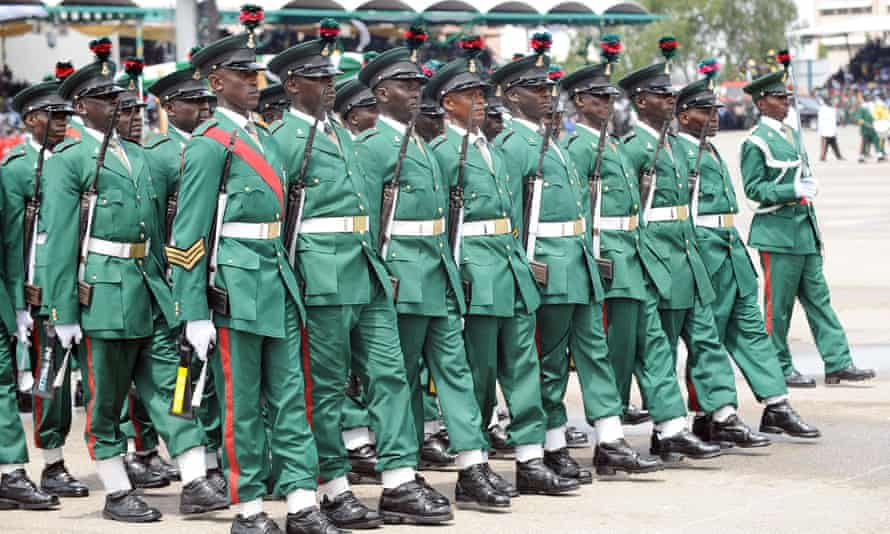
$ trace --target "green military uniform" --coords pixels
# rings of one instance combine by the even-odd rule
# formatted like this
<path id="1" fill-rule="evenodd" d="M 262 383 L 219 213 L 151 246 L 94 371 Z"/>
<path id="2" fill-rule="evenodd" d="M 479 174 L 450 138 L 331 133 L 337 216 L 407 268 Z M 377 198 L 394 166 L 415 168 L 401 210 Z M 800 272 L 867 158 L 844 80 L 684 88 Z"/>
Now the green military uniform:
<path id="1" fill-rule="evenodd" d="M 852 120 L 859 125 L 859 131 L 861 139 L 861 156 L 868 156 L 871 147 L 874 147 L 875 151 L 879 156 L 884 154 L 883 143 L 876 131 L 874 127 L 874 118 L 868 108 L 861 104 L 852 115 Z"/>
<path id="2" fill-rule="evenodd" d="M 358 374 L 365 387 L 371 424 L 377 434 L 378 470 L 384 471 L 417 465 L 414 429 L 409 413 L 395 408 L 409 404 L 409 393 L 398 342 L 395 310 L 392 305 L 392 290 L 371 229 L 377 223 L 369 218 L 373 199 L 368 189 L 349 132 L 327 119 L 318 124 L 305 177 L 305 198 L 294 260 L 304 284 L 304 296 L 307 308 L 303 362 L 310 417 L 320 423 L 312 425 L 319 458 L 319 478 L 323 483 L 344 477 L 350 468 L 340 426 L 349 369 Z M 292 108 L 272 128 L 274 138 L 284 150 L 282 160 L 290 180 L 297 180 L 306 142 L 315 119 Z M 332 75 L 336 70 L 322 54 L 322 41 L 314 41 L 305 45 L 291 48 L 275 57 L 269 67 L 284 78 L 290 75 Z M 322 57 L 320 64 L 312 63 Z"/>
<path id="3" fill-rule="evenodd" d="M 47 162 L 46 175 L 54 178 L 47 183 L 44 211 L 46 215 L 47 243 L 45 300 L 52 325 L 80 324 L 85 334 L 84 349 L 81 354 L 86 386 L 87 420 L 85 436 L 91 457 L 100 460 L 115 457 L 126 450 L 119 426 L 121 407 L 133 382 L 173 456 L 203 444 L 204 434 L 195 423 L 170 417 L 167 412 L 171 401 L 177 359 L 171 341 L 161 347 L 156 346 L 158 337 L 167 339 L 176 320 L 168 286 L 156 256 L 150 254 L 150 239 L 156 230 L 157 199 L 140 145 L 114 138 L 98 176 L 97 201 L 83 272 L 83 281 L 91 285 L 93 294 L 89 306 L 78 303 L 78 219 L 79 199 L 94 178 L 96 154 L 102 139 L 101 133 L 84 126 L 80 139 L 69 139 L 56 148 L 54 156 Z M 77 97 L 97 91 L 114 92 L 104 81 L 104 63 L 98 62 L 82 69 L 67 79 L 59 89 L 63 97 Z"/>
<path id="4" fill-rule="evenodd" d="M 799 298 L 804 309 L 827 373 L 843 370 L 853 365 L 846 335 L 831 305 L 829 289 L 823 273 L 822 243 L 813 202 L 799 197 L 794 188 L 805 171 L 804 155 L 797 132 L 764 115 L 755 129 L 742 145 L 741 169 L 746 196 L 758 203 L 749 233 L 748 245 L 758 250 L 764 274 L 764 312 L 767 331 L 776 347 L 784 374 L 788 376 L 796 373 L 787 341 L 789 326 L 795 300 Z M 770 93 L 786 94 L 781 73 L 777 72 L 754 81 L 745 89 L 757 99 Z"/>
<path id="5" fill-rule="evenodd" d="M 431 148 L 413 131 L 402 165 L 389 245 L 384 256 L 389 273 L 399 280 L 397 303 L 399 334 L 409 386 L 412 390 L 412 407 L 418 443 L 423 441 L 424 404 L 423 399 L 425 388 L 420 379 L 420 362 L 425 361 L 435 385 L 449 435 L 451 449 L 457 452 L 479 450 L 487 446 L 482 427 L 483 423 L 478 406 L 466 401 L 473 396 L 473 386 L 461 332 L 461 319 L 466 310 L 461 280 L 447 239 L 446 226 L 449 185 Z M 374 214 L 380 214 L 381 190 L 392 178 L 406 126 L 391 118 L 380 116 L 375 129 L 359 134 L 357 141 L 362 167 L 366 169 Z M 425 80 L 423 73 L 410 61 L 408 48 L 398 48 L 382 54 L 370 62 L 359 74 L 359 79 L 371 88 L 388 78 Z M 387 229 L 380 228 L 381 239 Z"/>
<path id="6" fill-rule="evenodd" d="M 612 263 L 612 278 L 604 280 L 604 320 L 609 358 L 615 373 L 615 379 L 621 401 L 626 405 L 629 400 L 632 377 L 636 371 L 645 403 L 656 423 L 685 416 L 682 396 L 677 382 L 669 345 L 661 327 L 657 310 L 658 292 L 670 283 L 670 275 L 639 227 L 640 200 L 636 177 L 625 157 L 622 145 L 616 137 L 606 140 L 600 169 L 601 179 L 599 250 L 594 242 L 594 253 Z M 594 175 L 600 132 L 579 123 L 574 134 L 566 140 L 567 151 L 583 178 Z M 566 78 L 563 83 L 567 92 L 585 91 L 608 94 L 605 88 L 610 86 L 608 77 L 601 72 L 578 72 Z"/>
<path id="7" fill-rule="evenodd" d="M 267 451 L 276 459 L 278 486 L 282 494 L 315 487 L 317 474 L 314 440 L 306 420 L 299 326 L 303 308 L 297 279 L 288 261 L 280 234 L 284 202 L 284 162 L 272 134 L 234 112 L 218 106 L 212 118 L 196 129 L 185 150 L 180 186 L 179 206 L 167 255 L 172 268 L 174 296 L 181 321 L 213 320 L 217 330 L 217 344 L 209 359 L 222 410 L 223 462 L 232 503 L 257 500 L 265 494 L 270 467 Z M 223 39 L 197 52 L 191 60 L 205 77 L 214 67 L 260 70 L 246 33 Z M 232 140 L 236 140 L 225 187 L 227 201 L 218 230 L 218 274 L 213 285 L 228 293 L 228 313 L 211 313 L 207 296 L 207 274 L 214 243 L 207 241 L 214 217 L 226 153 Z M 267 444 L 261 411 L 264 406 L 272 423 Z"/>
<path id="8" fill-rule="evenodd" d="M 701 155 L 697 210 L 692 216 L 700 252 L 715 292 L 715 299 L 711 304 L 720 340 L 742 372 L 758 401 L 788 394 L 775 349 L 769 341 L 757 301 L 757 276 L 741 237 L 733 222 L 739 210 L 730 173 L 725 162 L 712 144 L 708 142 Z M 714 106 L 713 92 L 708 88 L 708 81 L 698 81 L 684 88 L 679 97 L 678 111 L 693 106 Z M 694 169 L 699 150 L 699 139 L 681 132 L 676 139 L 676 157 L 685 159 L 686 168 Z"/>
<path id="9" fill-rule="evenodd" d="M 714 293 L 699 251 L 693 226 L 688 218 L 690 196 L 687 167 L 677 153 L 676 138 L 671 134 L 665 140 L 665 145 L 658 155 L 651 207 L 646 206 L 646 199 L 641 200 L 643 207 L 644 234 L 670 274 L 670 284 L 658 304 L 661 321 L 676 364 L 678 340 L 682 337 L 689 350 L 687 365 L 687 379 L 693 386 L 698 395 L 689 401 L 693 408 L 709 413 L 725 406 L 737 406 L 733 372 L 724 349 L 720 343 L 710 305 L 714 298 Z M 634 134 L 625 141 L 625 154 L 629 163 L 631 176 L 638 177 L 652 164 L 659 133 L 641 121 L 635 126 Z M 665 64 L 661 63 L 634 72 L 622 79 L 620 85 L 629 93 L 638 90 L 670 86 L 670 81 Z"/>
<path id="10" fill-rule="evenodd" d="M 179 181 L 184 149 L 191 136 L 169 122 L 166 134 L 156 136 L 148 140 L 144 146 L 146 160 L 158 198 L 158 228 L 159 234 L 154 240 L 159 243 L 166 243 L 170 234 L 171 229 L 167 227 L 167 208 L 170 197 L 177 194 L 179 189 Z M 163 103 L 173 99 L 183 100 L 190 99 L 213 99 L 213 95 L 206 87 L 206 81 L 193 79 L 193 69 L 185 68 L 174 72 L 156 81 L 149 90 L 154 95 Z M 207 436 L 207 453 L 216 453 L 221 447 L 222 437 L 219 399 L 213 386 L 212 370 L 208 368 L 203 401 L 200 407 L 195 410 Z M 202 364 L 196 357 L 193 361 L 193 376 L 197 377 Z M 156 250 L 160 255 L 159 260 L 166 266 L 166 258 L 159 246 Z"/>

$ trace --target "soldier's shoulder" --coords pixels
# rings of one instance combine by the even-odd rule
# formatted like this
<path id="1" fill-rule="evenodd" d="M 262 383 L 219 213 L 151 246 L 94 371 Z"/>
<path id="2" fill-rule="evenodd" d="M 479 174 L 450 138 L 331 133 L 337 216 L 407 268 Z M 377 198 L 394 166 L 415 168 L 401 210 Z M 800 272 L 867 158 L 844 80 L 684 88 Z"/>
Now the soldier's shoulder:
<path id="1" fill-rule="evenodd" d="M 57 154 L 62 153 L 81 143 L 81 140 L 78 138 L 67 137 L 63 142 L 55 146 L 52 153 Z"/>
<path id="2" fill-rule="evenodd" d="M 448 135 L 440 135 L 429 142 L 429 146 L 434 150 L 438 149 L 440 147 L 444 147 L 448 141 Z"/>
<path id="3" fill-rule="evenodd" d="M 581 138 L 581 134 L 577 131 L 576 131 L 570 135 L 565 139 L 564 144 L 565 147 L 570 148 L 573 143 Z"/>
<path id="4" fill-rule="evenodd" d="M 218 126 L 218 121 L 212 118 L 207 120 L 198 126 L 193 133 L 193 137 L 202 136 L 210 129 Z"/>
<path id="5" fill-rule="evenodd" d="M 267 129 L 270 134 L 275 134 L 285 125 L 285 121 L 283 119 L 279 119 L 269 124 Z"/>
<path id="6" fill-rule="evenodd" d="M 364 143 L 371 139 L 377 138 L 381 133 L 381 131 L 375 127 L 376 128 L 370 128 L 362 132 L 355 136 L 355 141 L 359 143 Z"/>
<path id="7" fill-rule="evenodd" d="M 162 146 L 166 143 L 173 140 L 167 135 L 161 134 L 156 134 L 145 142 L 144 146 L 145 150 L 152 150 Z"/>
<path id="8" fill-rule="evenodd" d="M 15 146 L 9 150 L 0 164 L 0 166 L 6 167 L 9 163 L 18 159 L 24 156 L 26 152 L 25 148 L 24 143 Z"/>

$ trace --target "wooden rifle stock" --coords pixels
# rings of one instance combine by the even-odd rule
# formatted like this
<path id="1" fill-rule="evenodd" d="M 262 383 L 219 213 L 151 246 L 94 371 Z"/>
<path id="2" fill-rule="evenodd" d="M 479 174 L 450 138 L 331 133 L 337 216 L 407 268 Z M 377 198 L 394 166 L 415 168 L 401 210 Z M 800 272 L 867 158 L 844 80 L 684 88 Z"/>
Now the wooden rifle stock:
<path id="1" fill-rule="evenodd" d="M 35 259 L 31 256 L 35 251 L 35 242 L 41 202 L 42 175 L 43 171 L 45 154 L 49 137 L 49 131 L 51 126 L 53 113 L 50 108 L 48 115 L 39 152 L 34 176 L 35 182 L 32 196 L 28 199 L 25 209 L 23 231 L 23 247 L 24 269 L 27 277 L 24 290 L 26 303 L 30 306 L 40 308 L 42 301 L 42 289 L 33 284 L 31 264 Z"/>
<path id="2" fill-rule="evenodd" d="M 464 220 L 464 209 L 465 203 L 463 187 L 470 135 L 475 129 L 474 115 L 476 111 L 476 103 L 474 99 L 471 103 L 469 118 L 467 122 L 467 130 L 462 138 L 459 156 L 459 161 L 456 185 L 450 190 L 449 223 L 449 243 L 451 244 L 456 266 L 460 269 L 460 254 L 462 234 L 461 230 Z M 462 280 L 465 302 L 469 307 L 471 296 L 471 288 L 469 280 Z"/>
<path id="3" fill-rule="evenodd" d="M 305 177 L 308 171 L 312 150 L 320 121 L 319 116 L 325 114 L 325 103 L 327 88 L 325 88 L 322 93 L 313 123 L 308 133 L 304 147 L 300 167 L 296 178 L 288 187 L 287 199 L 285 233 L 285 244 L 293 261 L 295 256 L 297 233 L 302 214 L 305 186 Z"/>
<path id="4" fill-rule="evenodd" d="M 209 308 L 214 312 L 224 315 L 229 315 L 229 298 L 226 290 L 216 287 L 212 279 L 215 275 L 217 250 L 218 245 L 217 234 L 221 231 L 216 222 L 221 221 L 225 213 L 215 213 L 213 221 L 208 237 L 208 243 L 211 248 L 210 252 L 212 260 L 208 266 L 207 300 Z M 232 133 L 226 149 L 226 153 L 220 179 L 220 183 L 218 195 L 225 195 L 227 181 L 234 152 L 234 146 L 237 139 L 237 128 Z M 218 202 L 216 210 L 220 208 Z"/>
<path id="5" fill-rule="evenodd" d="M 606 141 L 608 136 L 608 129 L 614 111 L 613 104 L 613 96 L 609 95 L 609 109 L 608 114 L 600 130 L 597 149 L 597 155 L 594 166 L 593 173 L 589 180 L 591 211 L 591 224 L 595 237 L 600 230 L 596 227 L 598 202 L 602 180 L 601 173 L 601 167 L 606 145 Z M 600 275 L 604 279 L 611 280 L 613 277 L 613 261 L 599 256 L 598 246 L 594 251 L 595 259 Z"/>
<path id="6" fill-rule="evenodd" d="M 525 185 L 524 197 L 523 228 L 523 245 L 528 252 L 530 232 L 534 208 L 535 186 L 538 181 L 543 181 L 543 169 L 544 159 L 549 146 L 558 113 L 555 102 L 552 106 L 551 116 L 545 127 L 538 156 L 538 160 L 535 173 L 527 178 Z M 548 278 L 548 269 L 545 263 L 529 258 L 529 262 L 533 276 L 539 284 L 546 285 Z"/>

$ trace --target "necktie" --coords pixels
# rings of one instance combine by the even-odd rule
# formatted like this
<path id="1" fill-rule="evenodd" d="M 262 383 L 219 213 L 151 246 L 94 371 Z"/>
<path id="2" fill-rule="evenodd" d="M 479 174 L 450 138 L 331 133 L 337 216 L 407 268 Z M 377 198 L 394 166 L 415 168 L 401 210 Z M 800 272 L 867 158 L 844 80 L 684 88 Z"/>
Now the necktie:
<path id="1" fill-rule="evenodd" d="M 118 158 L 124 166 L 127 169 L 128 173 L 132 171 L 127 157 L 124 151 L 117 138 L 113 138 L 109 140 L 109 147 L 112 151 Z"/>
<path id="2" fill-rule="evenodd" d="M 474 144 L 480 152 L 488 167 L 491 172 L 493 172 L 493 165 L 490 153 L 487 147 L 487 144 L 485 139 L 481 137 L 477 137 Z"/>

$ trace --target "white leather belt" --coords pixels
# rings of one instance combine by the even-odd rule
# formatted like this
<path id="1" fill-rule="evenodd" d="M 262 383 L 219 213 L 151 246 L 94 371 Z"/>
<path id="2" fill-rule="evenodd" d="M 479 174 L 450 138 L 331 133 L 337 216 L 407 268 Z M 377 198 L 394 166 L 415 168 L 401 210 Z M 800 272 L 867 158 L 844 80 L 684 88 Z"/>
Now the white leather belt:
<path id="1" fill-rule="evenodd" d="M 539 222 L 535 236 L 544 238 L 555 237 L 577 236 L 584 233 L 586 226 L 584 217 L 576 220 L 564 222 Z"/>
<path id="2" fill-rule="evenodd" d="M 700 226 L 712 228 L 729 228 L 734 227 L 734 214 L 730 213 L 724 214 L 700 215 L 695 217 L 694 221 L 697 226 Z"/>
<path id="3" fill-rule="evenodd" d="M 269 223 L 253 223 L 233 222 L 223 223 L 220 233 L 220 237 L 233 238 L 266 240 L 277 239 L 281 234 L 281 223 L 276 221 Z"/>
<path id="4" fill-rule="evenodd" d="M 445 232 L 445 218 L 431 220 L 396 220 L 392 221 L 391 235 L 400 236 L 436 236 Z"/>
<path id="5" fill-rule="evenodd" d="M 94 238 L 90 238 L 87 249 L 89 252 L 105 256 L 115 257 L 125 259 L 139 259 L 144 258 L 148 255 L 150 247 L 150 241 L 139 243 L 130 243 L 110 241 Z"/>
<path id="6" fill-rule="evenodd" d="M 499 218 L 501 219 L 482 220 L 476 221 L 464 222 L 461 228 L 461 234 L 465 237 L 493 235 L 498 235 L 507 234 L 512 232 L 511 222 L 509 218 Z"/>
<path id="7" fill-rule="evenodd" d="M 601 217 L 599 221 L 599 230 L 633 231 L 638 227 L 638 217 L 634 215 L 632 216 L 623 216 Z"/>
<path id="8" fill-rule="evenodd" d="M 311 218 L 302 220 L 300 224 L 300 233 L 363 233 L 368 231 L 369 227 L 369 217 L 362 214 L 362 216 L 327 217 Z"/>
<path id="9" fill-rule="evenodd" d="M 36 244 L 39 245 L 43 245 L 46 243 L 47 239 L 47 235 L 44 231 L 43 233 L 38 233 L 36 236 Z"/>
<path id="10" fill-rule="evenodd" d="M 675 206 L 652 208 L 646 211 L 645 216 L 647 222 L 658 222 L 680 220 L 687 220 L 689 213 L 688 205 L 678 205 L 680 206 Z"/>

